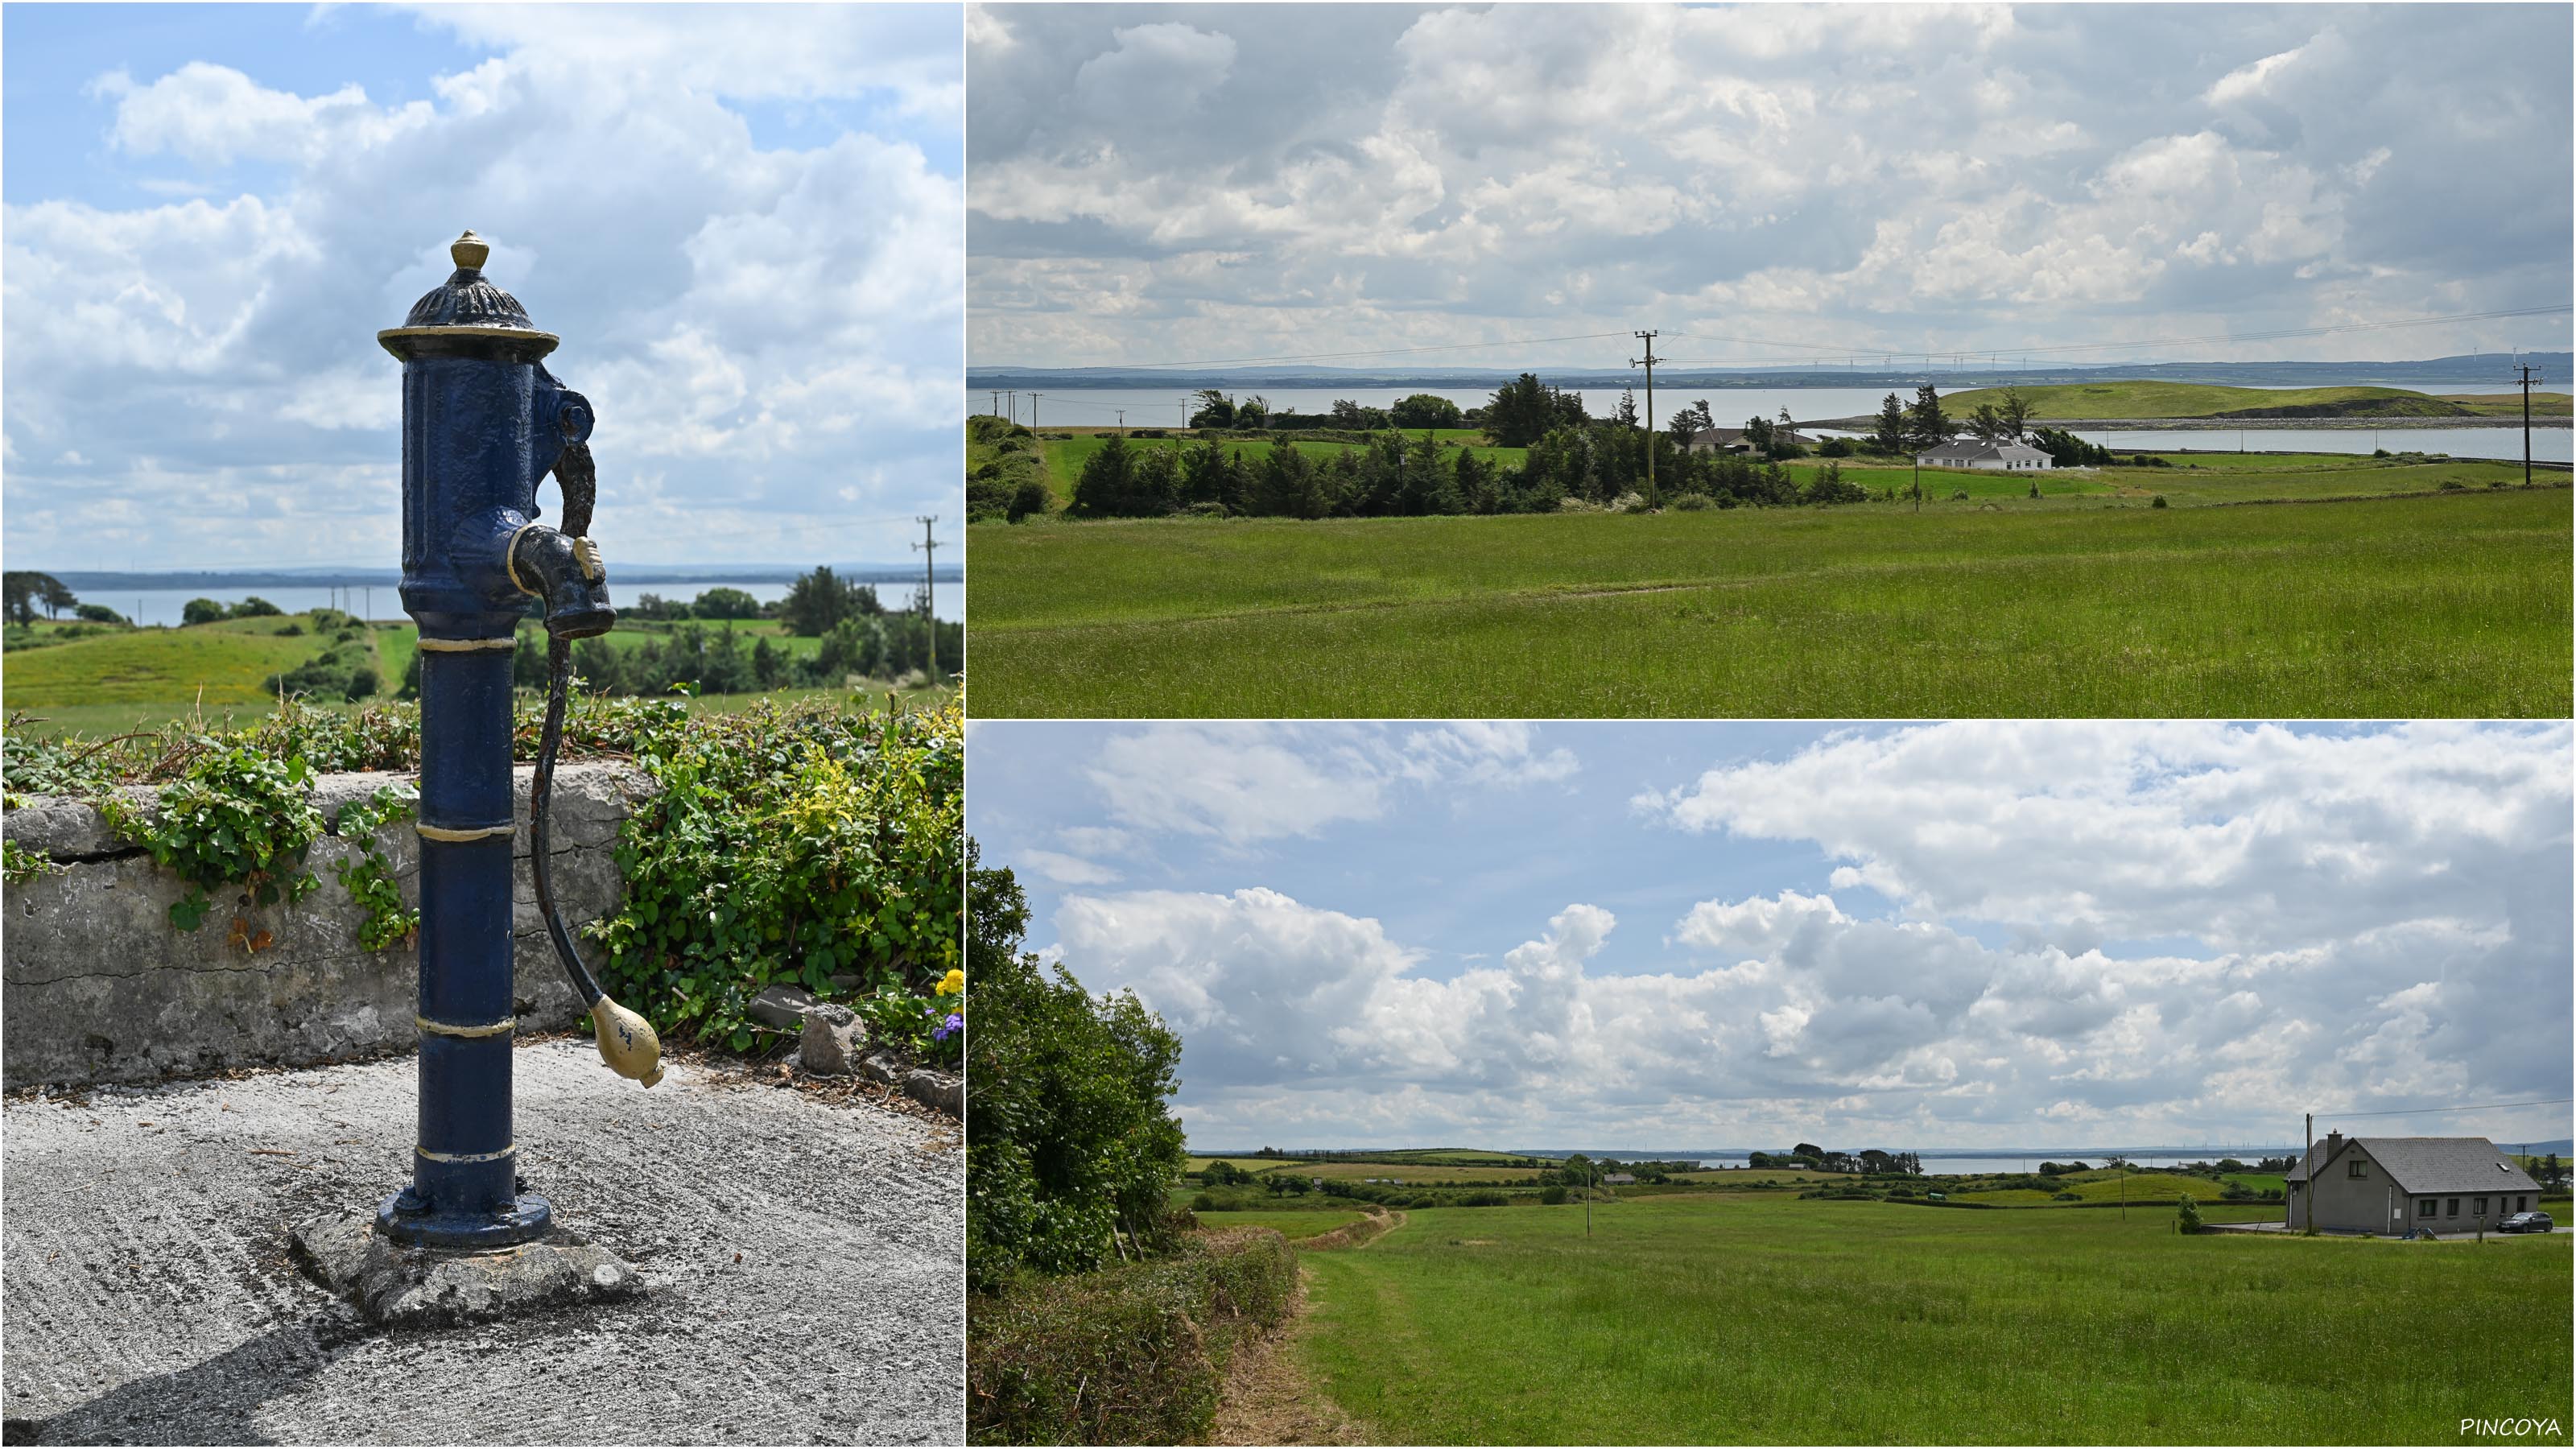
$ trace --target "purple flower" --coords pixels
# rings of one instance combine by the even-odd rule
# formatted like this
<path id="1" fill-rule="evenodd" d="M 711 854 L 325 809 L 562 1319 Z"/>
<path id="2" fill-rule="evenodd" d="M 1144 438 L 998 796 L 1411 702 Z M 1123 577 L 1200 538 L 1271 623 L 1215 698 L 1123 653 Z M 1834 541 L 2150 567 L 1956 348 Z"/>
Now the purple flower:
<path id="1" fill-rule="evenodd" d="M 931 1034 L 933 1041 L 942 1041 L 962 1030 L 964 1024 L 962 1014 L 951 1011 L 939 1027 L 934 1028 Z"/>

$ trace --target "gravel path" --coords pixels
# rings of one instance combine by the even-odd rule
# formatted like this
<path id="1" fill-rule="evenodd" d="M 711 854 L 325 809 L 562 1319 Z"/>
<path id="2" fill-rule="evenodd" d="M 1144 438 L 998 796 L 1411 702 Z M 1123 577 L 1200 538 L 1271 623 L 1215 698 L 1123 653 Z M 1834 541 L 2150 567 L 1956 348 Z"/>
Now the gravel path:
<path id="1" fill-rule="evenodd" d="M 682 1062 L 649 1094 L 606 1072 L 586 1041 L 526 1043 L 517 1053 L 517 1122 L 530 1186 L 551 1196 L 560 1218 L 637 1265 L 649 1286 L 637 1301 L 508 1323 L 407 1333 L 369 1330 L 287 1263 L 287 1226 L 322 1210 L 371 1206 L 403 1179 L 412 1131 L 416 1069 L 410 1059 L 10 1102 L 0 1116 L 6 1338 L 0 1380 L 9 1443 L 954 1443 L 962 1441 L 962 1163 L 952 1127 L 866 1103 L 828 1101 Z"/>

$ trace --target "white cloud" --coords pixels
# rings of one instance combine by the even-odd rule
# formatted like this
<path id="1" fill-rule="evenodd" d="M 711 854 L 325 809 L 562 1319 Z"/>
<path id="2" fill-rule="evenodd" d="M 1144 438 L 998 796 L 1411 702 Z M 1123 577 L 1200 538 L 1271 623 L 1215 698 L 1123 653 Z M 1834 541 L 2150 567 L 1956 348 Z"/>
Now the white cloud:
<path id="1" fill-rule="evenodd" d="M 1646 824 L 1680 829 L 1657 857 L 1688 868 L 1694 835 L 1814 841 L 1839 861 L 1832 892 L 1780 888 L 1705 896 L 1622 948 L 1613 911 L 1577 900 L 1492 961 L 1272 888 L 1085 892 L 1060 898 L 1050 947 L 1094 990 L 1133 988 L 1184 1036 L 1182 1114 L 1200 1142 L 1597 1141 L 1614 1122 L 1622 1141 L 1751 1145 L 1810 1127 L 1848 1141 L 2002 1143 L 2105 1131 L 2132 1141 L 2286 1132 L 2285 1103 L 2332 1110 L 2546 1096 L 2570 1071 L 2570 728 L 2444 724 L 2322 734 L 2205 724 L 1966 723 L 1829 737 L 1784 759 L 1726 765 L 1636 802 Z M 1371 729 L 1339 732 L 1355 759 Z"/>
<path id="2" fill-rule="evenodd" d="M 1605 331 L 1653 321 L 1674 333 L 1807 338 L 1819 349 L 1908 352 L 2219 332 L 2516 306 L 2567 293 L 2571 202 L 2564 143 L 2496 154 L 2502 131 L 2561 138 L 2570 132 L 2564 12 L 2383 7 L 2372 10 L 1870 7 L 1679 7 L 1630 5 L 1344 10 L 1321 32 L 1294 9 L 1247 7 L 1180 20 L 1144 7 L 993 7 L 974 34 L 972 354 L 977 363 L 1075 364 L 1318 352 Z M 2385 355 L 2385 334 L 2241 344 L 2240 357 Z M 2497 346 L 2465 328 L 2407 334 L 2410 356 Z M 2478 90 L 2486 104 L 2426 112 L 2419 97 L 2446 83 Z M 1596 365 L 1623 354 L 1606 341 L 1520 361 Z M 2565 345 L 2563 321 L 2529 323 L 2524 345 Z M 2476 216 L 2483 250 L 2455 225 Z"/>
<path id="3" fill-rule="evenodd" d="M 1399 788 L 1511 787 L 1564 781 L 1580 768 L 1570 749 L 1541 747 L 1534 727 L 1517 723 L 1461 723 L 1400 731 L 1229 722 L 1157 723 L 1110 737 L 1086 771 L 1119 823 L 1139 830 L 1214 838 L 1236 848 L 1289 837 L 1312 837 L 1331 825 L 1380 818 Z"/>
<path id="4" fill-rule="evenodd" d="M 75 442 L 92 463 L 74 488 L 54 464 L 11 466 L 6 486 L 13 557 L 174 563 L 257 557 L 280 563 L 391 560 L 398 545 L 395 365 L 373 338 L 450 271 L 445 244 L 468 225 L 496 243 L 487 272 L 565 340 L 548 365 L 598 406 L 602 544 L 615 559 L 704 562 L 844 559 L 889 545 L 855 519 L 907 516 L 955 490 L 962 194 L 904 130 L 962 124 L 956 10 L 938 7 L 655 7 L 582 13 L 430 6 L 421 20 L 500 53 L 429 84 L 434 99 L 384 105 L 352 83 L 301 94 L 201 60 L 152 78 L 111 72 L 91 88 L 110 109 L 109 144 L 138 161 L 195 169 L 149 189 L 184 199 L 123 209 L 49 199 L 5 208 L 5 417 L 23 457 L 53 459 Z M 743 105 L 807 108 L 799 142 L 756 139 Z M 256 162 L 248 191 L 223 167 Z"/>
<path id="5" fill-rule="evenodd" d="M 2307 48 L 2303 46 L 2267 56 L 2230 72 L 2212 85 L 2204 98 L 2211 105 L 2222 105 L 2265 94 L 2274 76 L 2299 61 Z"/>

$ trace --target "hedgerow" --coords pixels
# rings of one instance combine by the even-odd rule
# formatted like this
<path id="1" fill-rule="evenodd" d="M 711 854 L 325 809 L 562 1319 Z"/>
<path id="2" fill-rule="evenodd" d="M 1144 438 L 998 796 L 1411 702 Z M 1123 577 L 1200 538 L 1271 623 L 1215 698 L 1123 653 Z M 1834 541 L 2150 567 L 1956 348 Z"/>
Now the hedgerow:
<path id="1" fill-rule="evenodd" d="M 1268 1228 L 1186 1236 L 1172 1253 L 1070 1277 L 1027 1277 L 974 1300 L 968 1351 L 969 1438 L 979 1444 L 1178 1444 L 1203 1441 L 1215 1410 L 1226 1367 L 1242 1343 L 1285 1318 L 1294 1297 L 1297 1258 L 1282 1235 Z"/>

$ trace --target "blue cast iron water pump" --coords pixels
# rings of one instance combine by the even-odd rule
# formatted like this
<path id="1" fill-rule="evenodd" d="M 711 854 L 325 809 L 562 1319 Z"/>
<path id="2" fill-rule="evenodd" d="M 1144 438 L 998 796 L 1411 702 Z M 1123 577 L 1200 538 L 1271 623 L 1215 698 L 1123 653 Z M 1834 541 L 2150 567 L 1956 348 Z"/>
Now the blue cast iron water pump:
<path id="1" fill-rule="evenodd" d="M 521 304 L 482 276 L 490 248 L 469 230 L 449 248 L 457 270 L 377 340 L 402 363 L 402 600 L 419 629 L 422 759 L 420 804 L 419 1121 L 411 1182 L 379 1208 L 378 1230 L 400 1244 L 457 1249 L 497 1248 L 543 1236 L 553 1215 L 546 1198 L 524 1190 L 512 1128 L 513 940 L 512 662 L 518 624 L 536 599 L 548 633 L 549 691 L 529 810 L 532 886 L 555 950 L 591 1015 L 607 1065 L 649 1087 L 661 1078 L 658 1039 L 647 1021 L 606 998 L 581 960 L 553 902 L 548 844 L 550 794 L 570 681 L 569 642 L 609 631 L 615 619 L 599 549 L 587 536 L 595 498 L 591 406 L 542 365 L 560 339 L 535 328 Z M 536 490 L 550 473 L 564 497 L 560 528 L 537 522 Z"/>

